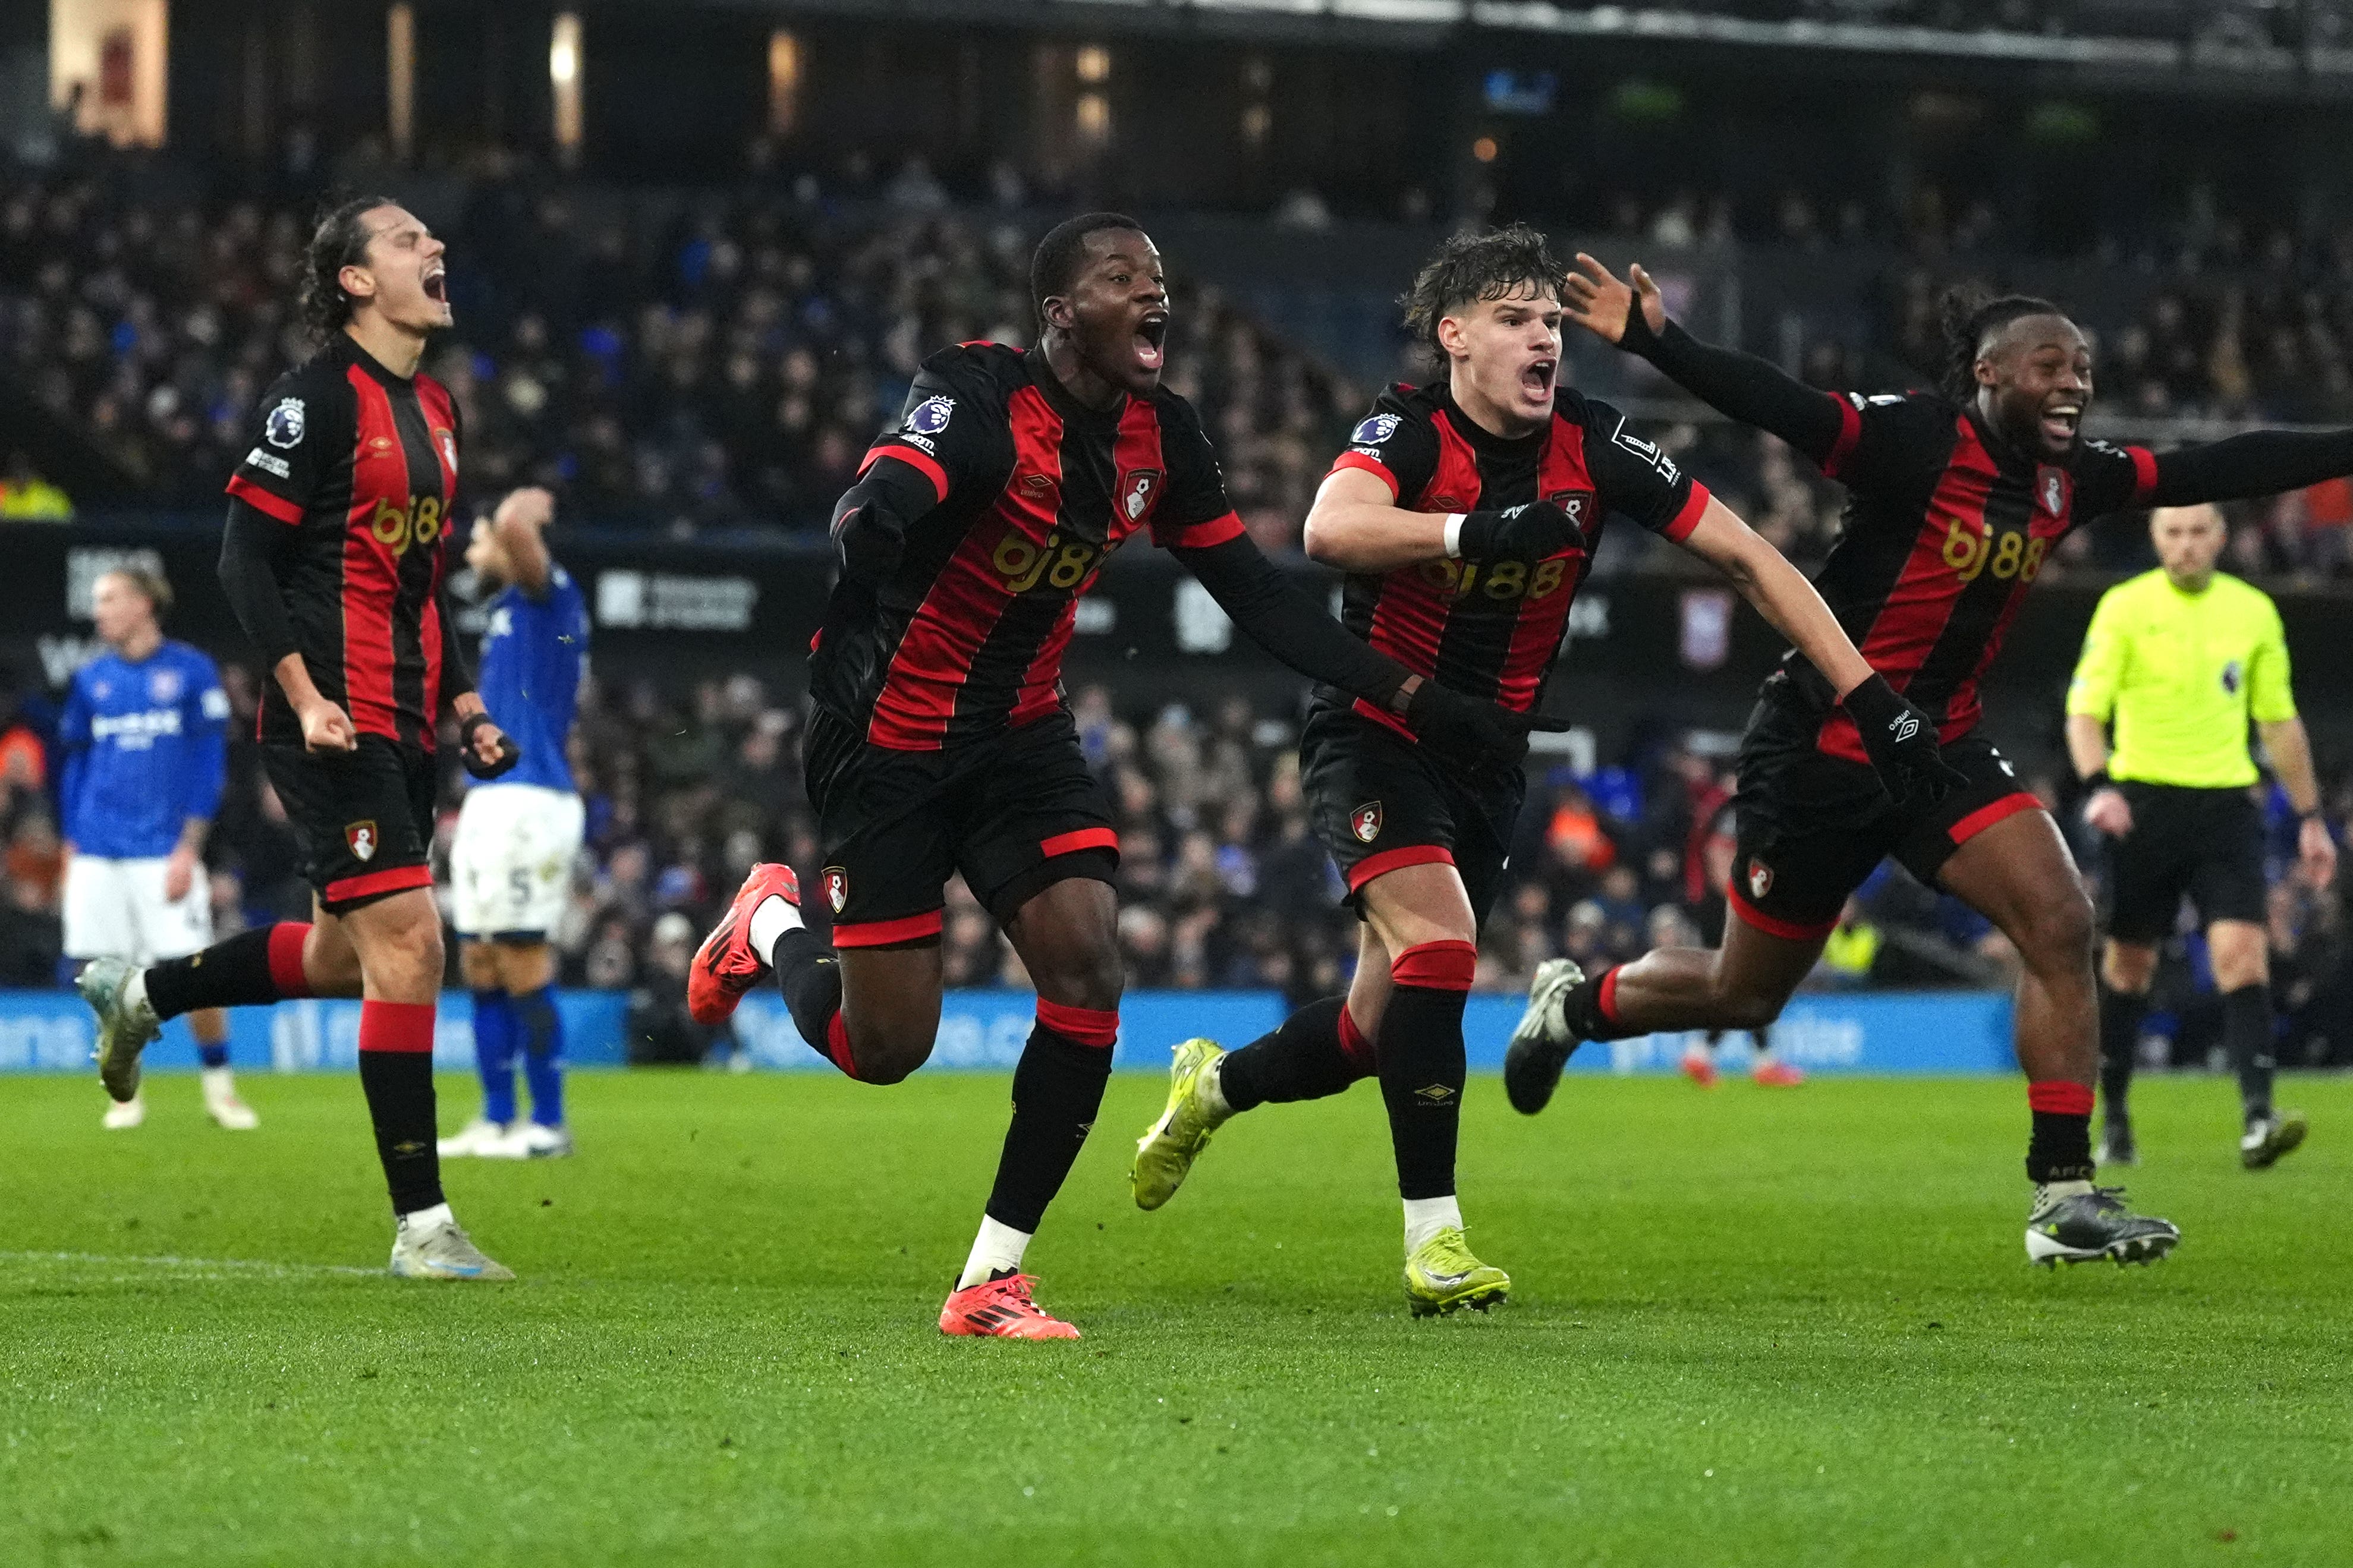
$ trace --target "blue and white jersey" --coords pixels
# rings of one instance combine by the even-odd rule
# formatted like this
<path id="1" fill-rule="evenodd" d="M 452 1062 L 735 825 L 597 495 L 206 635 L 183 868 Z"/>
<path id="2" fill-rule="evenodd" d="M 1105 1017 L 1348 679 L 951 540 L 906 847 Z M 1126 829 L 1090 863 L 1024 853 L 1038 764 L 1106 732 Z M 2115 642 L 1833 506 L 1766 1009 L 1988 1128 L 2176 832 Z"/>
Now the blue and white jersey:
<path id="1" fill-rule="evenodd" d="M 522 762 L 497 783 L 528 784 L 569 793 L 575 788 L 565 752 L 588 649 L 589 625 L 581 587 L 560 564 L 552 564 L 545 595 L 536 599 L 512 584 L 491 601 L 478 679 L 479 694 L 493 721 L 522 749 Z"/>
<path id="2" fill-rule="evenodd" d="M 216 816 L 225 786 L 229 705 L 213 660 L 188 644 L 165 639 L 146 659 L 133 663 L 109 650 L 82 667 L 73 677 L 58 734 L 66 758 L 58 789 L 62 831 L 79 854 L 111 859 L 161 858 L 174 851 L 187 818 Z"/>

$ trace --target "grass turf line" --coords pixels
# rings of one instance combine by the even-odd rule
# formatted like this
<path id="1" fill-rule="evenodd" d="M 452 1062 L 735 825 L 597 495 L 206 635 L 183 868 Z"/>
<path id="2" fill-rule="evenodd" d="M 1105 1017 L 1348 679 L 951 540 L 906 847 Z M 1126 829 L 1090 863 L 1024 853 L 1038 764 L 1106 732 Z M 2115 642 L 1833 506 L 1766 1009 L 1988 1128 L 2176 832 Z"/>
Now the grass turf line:
<path id="1" fill-rule="evenodd" d="M 2227 1080 L 2153 1080 L 2137 1087 L 2136 1199 L 2184 1225 L 2181 1252 L 2156 1268 L 2032 1270 L 2022 1262 L 2022 1096 L 2016 1081 L 1820 1081 L 1796 1092 L 1573 1079 L 1546 1117 L 1523 1121 L 1474 1079 L 1461 1173 L 1474 1247 L 1514 1274 L 1515 1300 L 1492 1317 L 1411 1322 L 1398 1291 L 1399 1224 L 1377 1095 L 1256 1111 L 1221 1132 L 1186 1190 L 1159 1215 L 1135 1212 L 1124 1187 L 1129 1141 L 1157 1110 L 1160 1083 L 1124 1074 L 1031 1257 L 1045 1302 L 1086 1331 L 1077 1345 L 944 1341 L 931 1327 L 985 1196 L 1005 1118 L 1006 1079 L 946 1075 L 878 1092 L 827 1077 L 577 1076 L 578 1160 L 448 1166 L 459 1218 L 524 1280 L 512 1289 L 411 1284 L 336 1270 L 380 1268 L 390 1235 L 356 1085 L 338 1078 L 248 1079 L 263 1130 L 228 1136 L 203 1122 L 193 1079 L 159 1079 L 144 1130 L 101 1133 L 94 1084 L 33 1078 L 7 1085 L 10 1170 L 0 1215 L 0 1556 L 14 1563 L 938 1562 L 1009 1547 L 1034 1563 L 2032 1563 L 2353 1562 L 2353 1357 L 2345 1326 L 2353 1273 L 2340 1218 L 2353 1139 L 2353 1082 L 2284 1079 L 2283 1100 L 2314 1112 L 2314 1141 L 2273 1173 L 2240 1172 Z M 445 1123 L 471 1110 L 471 1085 L 443 1079 Z"/>

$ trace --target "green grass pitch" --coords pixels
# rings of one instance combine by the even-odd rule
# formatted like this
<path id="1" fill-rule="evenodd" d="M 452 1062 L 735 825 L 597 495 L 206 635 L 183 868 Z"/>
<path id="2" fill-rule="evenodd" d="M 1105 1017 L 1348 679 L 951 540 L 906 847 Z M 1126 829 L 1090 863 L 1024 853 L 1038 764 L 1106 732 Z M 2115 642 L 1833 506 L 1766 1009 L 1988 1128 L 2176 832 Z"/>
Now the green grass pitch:
<path id="1" fill-rule="evenodd" d="M 1102 1122 L 1030 1258 L 1046 1303 L 1083 1327 L 1076 1345 L 945 1341 L 933 1321 L 985 1195 L 1005 1114 L 1004 1078 L 937 1076 L 880 1091 L 830 1078 L 598 1073 L 574 1080 L 580 1158 L 539 1165 L 452 1163 L 447 1184 L 477 1239 L 523 1276 L 513 1288 L 399 1283 L 381 1276 L 389 1231 L 354 1081 L 250 1078 L 262 1131 L 237 1138 L 201 1122 L 193 1079 L 156 1080 L 142 1131 L 102 1134 L 94 1081 L 19 1079 L 0 1089 L 0 1560 L 11 1563 L 1173 1563 L 2078 1564 L 2353 1563 L 2353 1082 L 2287 1079 L 2316 1127 L 2310 1145 L 2268 1174 L 2238 1170 L 2228 1080 L 2158 1080 L 2141 1086 L 2136 1200 L 2184 1226 L 2182 1249 L 2155 1268 L 2030 1269 L 2021 1257 L 2023 1093 L 2018 1081 L 1822 1081 L 1793 1092 L 1574 1079 L 1545 1118 L 1512 1116 L 1492 1079 L 1473 1080 L 1461 1178 L 1475 1247 L 1514 1275 L 1516 1298 L 1493 1317 L 1411 1321 L 1398 1291 L 1398 1222 L 1377 1095 L 1259 1111 L 1227 1129 L 1166 1211 L 1140 1215 L 1125 1194 L 1126 1153 L 1164 1092 L 1150 1076 L 1115 1078 Z M 448 1078 L 444 1123 L 471 1110 L 471 1084 Z"/>

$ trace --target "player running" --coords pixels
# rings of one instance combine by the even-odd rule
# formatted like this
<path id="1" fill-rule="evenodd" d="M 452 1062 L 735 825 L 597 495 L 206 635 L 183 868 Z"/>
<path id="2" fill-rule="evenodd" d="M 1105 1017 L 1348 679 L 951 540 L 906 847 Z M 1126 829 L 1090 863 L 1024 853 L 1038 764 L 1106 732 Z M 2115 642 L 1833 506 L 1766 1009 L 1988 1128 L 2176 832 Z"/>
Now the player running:
<path id="1" fill-rule="evenodd" d="M 1824 671 L 1896 790 L 1927 785 L 1937 766 L 1935 733 L 1868 666 L 1799 573 L 1608 405 L 1559 384 L 1562 268 L 1535 229 L 1521 226 L 1450 238 L 1414 279 L 1405 319 L 1445 378 L 1383 393 L 1336 460 L 1305 522 L 1307 552 L 1346 572 L 1346 628 L 1440 687 L 1533 713 L 1564 641 L 1569 609 L 1609 514 L 1620 513 L 1715 565 Z M 1415 1316 L 1492 1307 L 1508 1293 L 1509 1277 L 1470 1253 L 1456 1193 L 1455 1155 L 1466 1058 L 1461 1022 L 1477 957 L 1476 935 L 1499 889 L 1526 782 L 1517 757 L 1470 757 L 1418 739 L 1377 705 L 1321 688 L 1303 734 L 1301 773 L 1319 837 L 1339 866 L 1364 928 L 1349 994 L 1311 1003 L 1266 1037 L 1229 1055 L 1204 1038 L 1176 1047 L 1167 1110 L 1141 1140 L 1130 1181 L 1139 1207 L 1165 1205 L 1219 1124 L 1262 1103 L 1322 1098 L 1377 1075 L 1390 1125 L 1404 1213 L 1404 1294 Z"/>
<path id="2" fill-rule="evenodd" d="M 59 726 L 66 754 L 59 791 L 61 827 L 69 853 L 62 901 L 64 952 L 77 962 L 109 957 L 139 964 L 196 953 L 211 941 L 210 888 L 202 852 L 225 787 L 228 702 L 212 659 L 190 645 L 164 637 L 159 620 L 173 602 L 168 583 L 143 568 L 124 565 L 101 574 L 92 586 L 92 621 L 108 650 L 76 671 Z M 224 1014 L 209 1007 L 189 1016 L 200 1056 L 202 1093 L 206 1113 L 225 1130 L 251 1131 L 259 1118 L 236 1094 Z M 135 1091 L 128 1100 L 110 1103 L 102 1122 L 111 1131 L 136 1128 L 146 1113 L 143 1093 Z"/>
<path id="3" fill-rule="evenodd" d="M 103 959 L 84 971 L 78 987 L 98 1015 L 100 1079 L 118 1102 L 137 1092 L 141 1053 L 163 1020 L 202 1008 L 262 1005 L 299 996 L 364 996 L 358 1032 L 359 1070 L 396 1221 L 390 1271 L 405 1278 L 506 1279 L 512 1273 L 480 1252 L 455 1222 L 438 1181 L 431 1051 L 444 950 L 427 858 L 436 786 L 436 721 L 445 699 L 459 721 L 468 772 L 489 778 L 513 765 L 518 754 L 483 710 L 448 615 L 443 527 L 458 484 L 458 413 L 447 390 L 417 369 L 429 333 L 450 323 L 442 243 L 396 203 L 371 196 L 343 204 L 324 217 L 306 250 L 301 307 L 320 349 L 262 397 L 251 447 L 232 477 L 219 575 L 234 612 L 269 668 L 259 723 L 265 768 L 296 834 L 314 894 L 315 919 L 245 932 L 195 954 L 146 966 Z"/>
<path id="4" fill-rule="evenodd" d="M 511 773 L 467 790 L 450 853 L 454 923 L 463 942 L 459 963 L 472 994 L 476 1063 L 485 1089 L 482 1111 L 457 1134 L 439 1142 L 440 1155 L 525 1159 L 566 1156 L 574 1150 L 564 1112 L 561 1023 L 555 1002 L 550 932 L 562 916 L 586 817 L 568 767 L 567 746 L 588 648 L 588 618 L 579 584 L 551 557 L 543 536 L 554 514 L 554 498 L 543 489 L 525 488 L 506 496 L 491 520 L 475 525 L 464 561 L 491 595 L 478 687 L 487 710 L 520 745 L 523 759 Z M 532 1098 L 530 1121 L 518 1122 L 513 1068 L 519 1053 Z"/>
<path id="5" fill-rule="evenodd" d="M 2149 525 L 2161 566 L 2108 589 L 2094 610 L 2067 698 L 2066 736 L 2072 759 L 2086 787 L 2085 821 L 2110 838 L 2100 1021 L 2104 1131 L 2099 1162 L 2131 1165 L 2137 1156 L 2126 1103 L 2134 1058 L 2161 942 L 2171 933 L 2185 892 L 2204 925 L 2227 1045 L 2238 1073 L 2243 1112 L 2241 1160 L 2248 1169 L 2265 1169 L 2303 1142 L 2306 1121 L 2301 1111 L 2274 1111 L 2263 818 L 2252 792 L 2261 774 L 2246 746 L 2251 721 L 2300 821 L 2301 868 L 2314 887 L 2326 888 L 2335 874 L 2336 847 L 2324 816 L 2307 738 L 2294 700 L 2284 630 L 2275 606 L 2263 591 L 2215 569 L 2228 530 L 2212 506 L 2158 509 Z"/>
<path id="6" fill-rule="evenodd" d="M 2119 510 L 2270 493 L 2353 471 L 2353 431 L 2312 435 L 2261 431 L 2162 454 L 2079 438 L 2093 387 L 2090 345 L 2058 308 L 2039 299 L 1947 300 L 1947 384 L 1941 393 L 1873 395 L 1821 393 L 1754 357 L 1701 343 L 1667 321 L 1657 285 L 1636 267 L 1630 285 L 1581 255 L 1567 312 L 1580 325 L 1637 354 L 1725 414 L 1778 436 L 1850 488 L 1849 516 L 1817 584 L 1868 659 L 1939 724 L 1947 760 L 1970 781 L 1946 797 L 1882 798 L 1852 728 L 1806 668 L 1789 659 L 1767 681 L 1740 753 L 1739 854 L 1726 895 L 1735 912 L 1720 951 L 1663 950 L 1588 978 L 1552 964 L 1541 972 L 1505 1062 L 1506 1092 L 1523 1112 L 1541 1110 L 1577 1044 L 1665 1029 L 1753 1026 L 1772 1021 L 1817 959 L 1847 897 L 1887 854 L 1993 921 L 2021 955 L 2015 1049 L 2030 1080 L 2031 1199 L 2024 1245 L 2032 1261 L 2153 1261 L 2178 1244 L 2176 1226 L 2129 1212 L 2118 1189 L 2094 1188 L 2089 1127 L 2099 1049 L 2090 904 L 2055 825 L 1980 730 L 1978 684 L 2051 548 L 2079 523 Z"/>
<path id="7" fill-rule="evenodd" d="M 1033 257 L 1030 289 L 1042 330 L 1034 350 L 972 342 L 932 356 L 919 374 L 898 427 L 881 437 L 833 517 L 842 568 L 814 648 L 806 782 L 819 817 L 833 948 L 804 927 L 792 871 L 758 866 L 697 955 L 688 994 L 697 1021 L 715 1023 L 772 967 L 802 1037 L 849 1078 L 876 1084 L 902 1081 L 929 1057 L 940 1014 L 943 887 L 956 873 L 999 921 L 1038 989 L 1037 1023 L 1014 1076 L 1012 1121 L 977 1238 L 939 1319 L 946 1333 L 1072 1339 L 1078 1331 L 1035 1305 L 1024 1252 L 1095 1119 L 1111 1065 L 1123 981 L 1112 883 L 1119 851 L 1103 788 L 1087 769 L 1058 681 L 1079 599 L 1110 552 L 1140 531 L 1178 557 L 1251 638 L 1291 667 L 1351 693 L 1437 743 L 1467 756 L 1517 752 L 1532 721 L 1424 679 L 1350 636 L 1260 554 L 1228 502 L 1213 454 L 1192 407 L 1159 384 L 1170 313 L 1158 252 L 1132 218 L 1098 212 L 1065 221 L 1043 237 Z"/>

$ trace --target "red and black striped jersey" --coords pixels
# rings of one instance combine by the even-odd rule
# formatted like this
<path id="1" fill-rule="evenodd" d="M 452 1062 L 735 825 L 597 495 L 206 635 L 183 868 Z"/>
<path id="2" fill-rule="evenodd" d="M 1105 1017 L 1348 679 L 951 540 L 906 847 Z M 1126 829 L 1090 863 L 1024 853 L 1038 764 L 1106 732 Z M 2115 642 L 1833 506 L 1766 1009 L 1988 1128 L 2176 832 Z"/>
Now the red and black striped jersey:
<path id="1" fill-rule="evenodd" d="M 279 379 L 260 400 L 249 449 L 227 485 L 228 493 L 297 531 L 280 578 L 288 616 L 311 678 L 322 695 L 344 706 L 357 730 L 430 751 L 439 703 L 444 641 L 438 604 L 449 511 L 456 494 L 459 421 L 448 390 L 424 374 L 404 378 L 386 369 L 344 333 L 313 358 Z M 259 728 L 262 740 L 300 743 L 301 726 L 276 680 L 266 679 Z"/>
<path id="2" fill-rule="evenodd" d="M 1967 733 L 1981 717 L 1978 685 L 2050 552 L 2078 523 L 2146 501 L 2156 482 L 2158 462 L 2147 449 L 2080 439 L 2063 463 L 2040 462 L 2014 451 L 1984 426 L 1976 411 L 1933 394 L 1831 395 L 1841 415 L 1840 431 L 1820 466 L 1851 491 L 1844 528 L 1814 584 L 1869 664 L 1937 724 L 1945 742 Z M 1794 654 L 1783 661 L 1794 684 L 1825 716 L 1819 744 L 1832 754 L 1867 762 L 1853 725 Z"/>
<path id="3" fill-rule="evenodd" d="M 970 342 L 935 354 L 922 366 L 897 426 L 876 441 L 860 469 L 891 458 L 923 474 L 937 502 L 909 526 L 899 566 L 879 585 L 843 577 L 835 586 L 812 654 L 811 695 L 881 748 L 934 751 L 1045 717 L 1060 707 L 1060 663 L 1075 626 L 1077 603 L 1113 550 L 1141 529 L 1164 547 L 1208 547 L 1242 533 L 1198 417 L 1185 399 L 1164 388 L 1103 411 L 1080 405 L 1060 384 L 1039 351 Z"/>
<path id="4" fill-rule="evenodd" d="M 1518 712 L 1535 708 L 1563 644 L 1571 602 L 1592 560 L 1608 514 L 1620 512 L 1651 531 L 1679 542 L 1694 528 L 1707 503 L 1708 492 L 1609 405 L 1562 387 L 1548 426 L 1524 437 L 1495 437 L 1463 415 L 1443 382 L 1418 388 L 1398 384 L 1381 395 L 1333 468 L 1360 468 L 1383 479 L 1402 509 L 1438 513 L 1498 510 L 1542 500 L 1558 504 L 1584 531 L 1583 544 L 1545 561 L 1433 561 L 1379 574 L 1352 573 L 1345 581 L 1343 620 L 1350 630 L 1421 677 Z M 1356 711 L 1404 731 L 1392 714 L 1359 701 Z M 1326 689 L 1317 698 L 1328 704 L 1350 700 Z"/>

